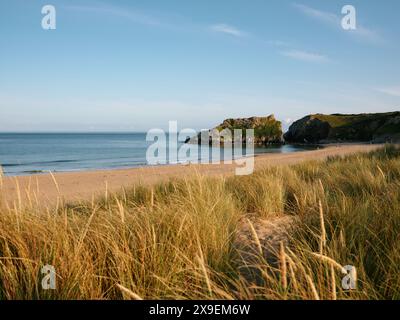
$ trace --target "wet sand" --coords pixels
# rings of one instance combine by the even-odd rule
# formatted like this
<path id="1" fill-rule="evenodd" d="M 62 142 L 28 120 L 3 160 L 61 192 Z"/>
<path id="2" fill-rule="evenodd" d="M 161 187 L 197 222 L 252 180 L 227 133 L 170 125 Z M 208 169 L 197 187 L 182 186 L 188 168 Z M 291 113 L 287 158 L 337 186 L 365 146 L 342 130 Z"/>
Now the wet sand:
<path id="1" fill-rule="evenodd" d="M 236 164 L 222 164 L 177 165 L 159 166 L 150 166 L 138 168 L 62 173 L 36 175 L 12 177 L 3 177 L 0 181 L 0 195 L 3 204 L 13 205 L 18 203 L 21 198 L 21 202 L 32 201 L 47 205 L 56 203 L 58 198 L 67 201 L 73 201 L 90 200 L 107 192 L 115 192 L 138 184 L 151 185 L 173 178 L 183 178 L 199 174 L 211 176 L 227 176 L 235 174 Z M 361 152 L 367 152 L 378 148 L 383 145 L 350 144 L 346 145 L 331 145 L 319 150 L 306 151 L 284 154 L 263 154 L 255 157 L 255 170 L 267 166 L 288 165 L 310 160 L 323 160 L 330 156 L 341 156 Z"/>

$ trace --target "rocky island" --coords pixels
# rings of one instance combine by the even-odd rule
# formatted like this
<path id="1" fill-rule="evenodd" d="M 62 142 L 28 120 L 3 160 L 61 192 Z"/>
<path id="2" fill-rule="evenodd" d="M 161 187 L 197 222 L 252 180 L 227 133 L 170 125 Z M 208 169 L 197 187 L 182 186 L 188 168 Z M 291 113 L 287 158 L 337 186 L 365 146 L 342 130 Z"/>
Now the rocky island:
<path id="1" fill-rule="evenodd" d="M 234 130 L 237 129 L 242 130 L 242 142 L 246 142 L 246 129 L 254 129 L 254 144 L 259 145 L 284 144 L 281 122 L 275 119 L 274 115 L 270 115 L 265 117 L 256 117 L 233 119 L 225 119 L 220 125 L 208 131 L 211 133 L 216 130 L 220 132 L 227 130 L 233 135 Z M 198 135 L 186 140 L 186 143 L 193 143 L 204 144 L 211 143 L 211 134 L 208 142 L 206 141 L 201 141 L 201 132 Z M 223 136 L 220 143 L 224 142 Z"/>

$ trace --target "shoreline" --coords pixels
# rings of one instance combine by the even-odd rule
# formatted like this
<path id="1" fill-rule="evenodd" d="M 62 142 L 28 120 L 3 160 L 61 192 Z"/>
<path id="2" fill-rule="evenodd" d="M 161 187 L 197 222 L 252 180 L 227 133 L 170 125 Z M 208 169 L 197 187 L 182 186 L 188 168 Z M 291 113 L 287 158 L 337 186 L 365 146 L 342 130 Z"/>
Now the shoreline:
<path id="1" fill-rule="evenodd" d="M 0 179 L 1 200 L 7 205 L 13 205 L 18 202 L 32 201 L 47 205 L 56 204 L 59 200 L 75 202 L 90 200 L 107 192 L 117 192 L 125 188 L 133 187 L 135 185 L 153 185 L 173 179 L 186 178 L 198 174 L 210 176 L 229 176 L 234 175 L 234 171 L 237 166 L 235 163 L 231 164 L 222 163 L 212 164 L 172 164 L 100 170 L 91 170 L 68 172 L 45 173 L 28 175 L 12 176 L 5 176 Z M 268 166 L 290 165 L 311 160 L 323 160 L 331 156 L 342 156 L 359 152 L 366 152 L 381 148 L 383 144 L 355 144 L 336 144 L 322 145 L 320 149 L 308 151 L 299 151 L 291 153 L 268 153 L 255 155 L 255 170 Z"/>
<path id="2" fill-rule="evenodd" d="M 6 164 L 2 166 L 0 163 L 0 167 L 3 173 L 3 177 L 24 177 L 48 174 L 73 173 L 91 172 L 98 171 L 125 170 L 136 169 L 146 167 L 154 167 L 184 165 L 188 165 L 188 163 L 181 162 L 152 165 L 147 164 L 145 161 L 134 165 L 109 166 L 93 168 L 78 168 L 70 169 L 48 170 L 39 170 L 35 169 L 23 171 L 13 172 L 8 172 L 4 169 L 11 165 Z M 302 147 L 302 150 L 296 151 L 291 151 L 290 153 L 305 151 L 315 150 L 326 147 L 322 144 L 299 144 L 296 143 L 292 144 L 280 144 L 264 146 L 262 149 L 266 147 L 280 147 L 287 146 L 298 147 Z M 290 152 L 261 152 L 259 153 L 255 153 L 254 156 L 255 157 L 266 154 L 284 154 Z M 209 162 L 204 159 L 205 163 L 202 163 L 203 159 L 198 159 L 196 163 L 192 163 L 193 165 L 200 164 L 202 165 L 207 164 L 215 164 Z M 233 157 L 231 160 L 233 161 L 242 158 L 251 157 L 246 155 L 241 155 L 243 156 Z M 223 160 L 217 162 L 217 164 L 225 161 Z M 307 149 L 307 147 L 313 148 L 315 149 Z M 63 162 L 65 161 L 58 161 L 58 160 L 54 162 Z M 255 151 L 258 149 L 255 147 Z M 68 159 L 66 162 L 70 162 Z"/>
<path id="3" fill-rule="evenodd" d="M 70 174 L 75 174 L 91 172 L 117 171 L 120 170 L 131 170 L 152 167 L 164 167 L 169 166 L 208 165 L 223 164 L 224 160 L 214 163 L 202 163 L 200 158 L 198 163 L 171 163 L 152 165 L 144 163 L 136 165 L 129 165 L 117 167 L 91 168 L 56 170 L 39 170 L 23 171 L 16 173 L 8 173 L 4 171 L 5 167 L 0 165 L 0 178 L 2 173 L 2 178 L 24 178 L 47 175 Z M 367 142 L 346 142 L 342 143 L 338 142 L 331 142 L 329 143 L 317 143 L 315 144 L 299 143 L 282 144 L 281 146 L 287 145 L 297 147 L 312 147 L 315 149 L 305 149 L 297 151 L 287 152 L 276 152 L 254 153 L 254 158 L 273 155 L 284 155 L 321 150 L 329 147 L 342 146 L 374 145 L 382 146 L 384 144 L 379 144 Z M 233 161 L 250 157 L 243 155 L 244 156 L 230 159 Z"/>

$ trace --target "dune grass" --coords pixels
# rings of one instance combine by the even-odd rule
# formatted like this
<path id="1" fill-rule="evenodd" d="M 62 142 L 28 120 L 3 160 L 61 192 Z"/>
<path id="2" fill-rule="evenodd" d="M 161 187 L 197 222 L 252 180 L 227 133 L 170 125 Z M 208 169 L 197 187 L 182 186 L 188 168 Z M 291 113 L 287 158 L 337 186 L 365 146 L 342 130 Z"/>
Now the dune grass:
<path id="1" fill-rule="evenodd" d="M 117 194 L 105 193 L 103 198 L 87 203 L 74 204 L 61 201 L 55 208 L 48 208 L 36 202 L 33 194 L 27 204 L 17 200 L 13 207 L 0 205 L 0 299 L 400 299 L 400 150 L 390 145 L 381 150 L 340 158 L 331 158 L 323 162 L 307 162 L 299 165 L 265 168 L 247 177 L 213 178 L 198 175 L 186 180 L 174 180 L 152 187 L 136 186 Z M 256 216 L 254 222 L 291 216 L 295 222 L 286 242 L 274 252 L 263 246 L 254 232 L 254 246 L 247 249 L 252 259 L 246 260 L 235 240 L 245 218 Z M 357 288 L 353 290 L 342 289 L 342 266 L 353 265 L 357 273 Z M 43 290 L 41 284 L 43 265 L 53 265 L 56 271 L 56 290 Z M 266 252 L 274 257 L 276 264 L 266 258 Z"/>

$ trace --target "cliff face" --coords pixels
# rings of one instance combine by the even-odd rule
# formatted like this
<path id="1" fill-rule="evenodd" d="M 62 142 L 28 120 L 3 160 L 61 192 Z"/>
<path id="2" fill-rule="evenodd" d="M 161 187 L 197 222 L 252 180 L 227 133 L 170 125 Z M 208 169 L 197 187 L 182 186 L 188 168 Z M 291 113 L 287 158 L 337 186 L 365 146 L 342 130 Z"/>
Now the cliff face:
<path id="1" fill-rule="evenodd" d="M 238 129 L 242 130 L 242 135 L 243 137 L 242 142 L 246 142 L 245 132 L 246 134 L 246 129 L 254 129 L 254 143 L 258 145 L 279 144 L 283 143 L 283 139 L 282 126 L 280 121 L 277 121 L 273 115 L 265 117 L 256 117 L 236 119 L 228 119 L 223 121 L 223 123 L 214 128 L 220 132 L 224 130 L 228 130 L 233 135 L 233 130 Z M 201 133 L 199 135 L 193 138 L 186 141 L 188 143 L 208 143 L 201 141 Z M 207 142 L 210 143 L 211 139 Z"/>
<path id="2" fill-rule="evenodd" d="M 329 115 L 317 114 L 307 116 L 295 122 L 290 126 L 289 130 L 284 136 L 286 142 L 299 143 L 313 143 L 336 142 L 368 141 L 373 142 L 393 142 L 400 141 L 400 112 L 392 112 L 388 113 L 384 113 L 349 115 L 337 114 Z"/>

